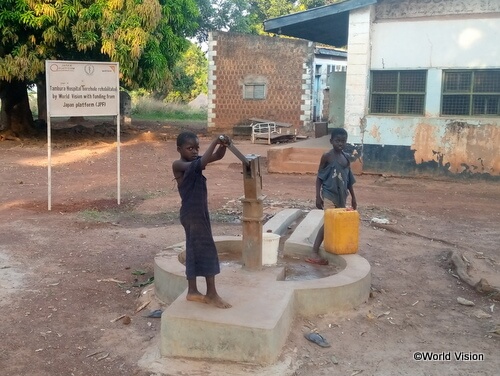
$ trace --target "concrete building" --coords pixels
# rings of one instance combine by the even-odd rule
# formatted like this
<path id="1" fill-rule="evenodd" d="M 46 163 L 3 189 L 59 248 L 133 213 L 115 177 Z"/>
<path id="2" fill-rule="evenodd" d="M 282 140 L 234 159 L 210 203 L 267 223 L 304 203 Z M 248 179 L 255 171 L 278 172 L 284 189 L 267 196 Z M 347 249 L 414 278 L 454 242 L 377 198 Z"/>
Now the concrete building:
<path id="1" fill-rule="evenodd" d="M 314 70 L 312 93 L 312 122 L 326 122 L 333 123 L 335 120 L 330 117 L 330 110 L 331 102 L 329 77 L 335 74 L 345 75 L 347 67 L 347 52 L 343 50 L 337 50 L 330 48 L 320 47 L 316 47 L 315 50 L 313 66 Z"/>
<path id="2" fill-rule="evenodd" d="M 345 85 L 337 88 L 345 99 L 343 125 L 349 133 L 349 140 L 359 149 L 364 171 L 393 172 L 408 174 L 424 172 L 500 178 L 500 45 L 496 39 L 500 32 L 500 1 L 465 0 L 348 0 L 343 2 L 265 21 L 265 31 L 336 46 L 347 46 L 348 55 Z"/>

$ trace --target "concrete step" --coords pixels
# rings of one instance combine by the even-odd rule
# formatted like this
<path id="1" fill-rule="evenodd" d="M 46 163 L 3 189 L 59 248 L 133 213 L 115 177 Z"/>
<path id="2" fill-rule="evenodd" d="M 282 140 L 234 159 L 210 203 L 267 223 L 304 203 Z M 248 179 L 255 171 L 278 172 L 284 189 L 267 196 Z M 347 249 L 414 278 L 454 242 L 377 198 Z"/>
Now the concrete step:
<path id="1" fill-rule="evenodd" d="M 316 173 L 318 168 L 319 162 L 324 152 L 329 149 L 321 149 L 291 147 L 287 148 L 272 148 L 267 151 L 267 162 L 268 172 L 275 173 Z"/>
<path id="2" fill-rule="evenodd" d="M 268 171 L 275 173 L 296 174 L 313 174 L 317 172 L 317 165 L 313 165 L 312 163 L 307 163 L 285 162 L 280 162 L 279 170 L 273 172 L 273 165 L 268 163 Z"/>
<path id="3" fill-rule="evenodd" d="M 185 292 L 169 306 L 162 315 L 161 332 L 161 353 L 165 356 L 204 358 L 219 360 L 239 361 L 262 364 L 270 364 L 278 358 L 288 336 L 294 316 L 293 307 L 293 289 L 270 289 L 267 280 L 271 276 L 276 283 L 276 274 L 272 276 L 263 272 L 247 272 L 240 270 L 236 271 L 225 267 L 217 278 L 218 292 L 226 300 L 232 304 L 231 309 L 222 309 L 206 304 L 186 301 Z M 200 291 L 205 291 L 203 279 L 199 278 Z M 234 275 L 238 275 L 238 283 L 234 281 Z M 250 277 L 252 281 L 245 281 L 245 277 Z"/>
<path id="4" fill-rule="evenodd" d="M 263 233 L 269 232 L 281 235 L 284 235 L 287 231 L 289 226 L 299 218 L 303 215 L 303 211 L 299 209 L 283 209 L 275 215 L 263 225 Z"/>
<path id="5" fill-rule="evenodd" d="M 323 153 L 317 152 L 311 152 L 311 149 L 302 149 L 292 148 L 288 156 L 287 162 L 302 163 L 311 163 L 319 166 L 320 159 Z"/>
<path id="6" fill-rule="evenodd" d="M 320 227 L 323 224 L 324 210 L 314 209 L 309 212 L 306 216 L 297 226 L 285 242 L 283 252 L 284 255 L 306 256 L 310 255 L 312 245 L 313 245 Z"/>
<path id="7" fill-rule="evenodd" d="M 331 145 L 329 141 L 329 135 L 314 139 L 309 139 L 292 144 L 273 147 L 267 151 L 267 168 L 269 173 L 289 173 L 312 174 L 317 173 L 319 162 L 323 153 L 331 149 Z"/>

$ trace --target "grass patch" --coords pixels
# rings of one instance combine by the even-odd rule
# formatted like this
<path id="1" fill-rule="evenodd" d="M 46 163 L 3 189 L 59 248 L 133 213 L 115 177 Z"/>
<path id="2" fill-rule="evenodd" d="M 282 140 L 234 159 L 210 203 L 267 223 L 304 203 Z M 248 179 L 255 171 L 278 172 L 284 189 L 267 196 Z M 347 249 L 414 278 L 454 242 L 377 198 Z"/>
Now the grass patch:
<path id="1" fill-rule="evenodd" d="M 178 211 L 155 213 L 147 213 L 149 214 L 138 213 L 133 210 L 122 210 L 114 209 L 102 210 L 90 209 L 79 212 L 78 217 L 83 221 L 90 223 L 113 223 L 127 228 L 142 227 L 155 227 L 167 225 L 179 222 L 179 215 Z M 215 212 L 210 214 L 211 223 L 241 224 L 241 220 L 240 215 L 230 214 L 219 212 Z"/>
<path id="2" fill-rule="evenodd" d="M 87 222 L 113 222 L 117 214 L 112 212 L 114 211 L 102 211 L 94 209 L 88 209 L 80 212 L 79 213 L 79 217 L 83 220 Z"/>
<path id="3" fill-rule="evenodd" d="M 166 225 L 178 221 L 179 215 L 177 211 L 173 212 L 167 212 L 147 214 L 138 213 L 132 210 L 119 210 L 115 209 L 103 210 L 97 210 L 93 209 L 91 210 L 86 210 L 79 212 L 78 216 L 82 221 L 90 223 L 113 223 L 127 228 L 144 227 L 156 227 Z"/>
<path id="4" fill-rule="evenodd" d="M 185 104 L 173 103 L 168 103 L 147 97 L 140 97 L 133 100 L 132 105 L 132 118 L 140 120 L 172 120 L 207 121 L 207 111 L 204 109 L 194 109 Z"/>

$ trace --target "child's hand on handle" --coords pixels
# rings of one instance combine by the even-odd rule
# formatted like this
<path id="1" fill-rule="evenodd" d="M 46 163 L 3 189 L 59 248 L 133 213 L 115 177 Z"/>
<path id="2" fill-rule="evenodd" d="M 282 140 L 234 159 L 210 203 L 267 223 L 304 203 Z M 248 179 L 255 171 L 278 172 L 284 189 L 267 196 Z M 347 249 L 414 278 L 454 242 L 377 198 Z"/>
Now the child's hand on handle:
<path id="1" fill-rule="evenodd" d="M 222 134 L 218 137 L 219 143 L 219 144 L 225 146 L 229 146 L 231 142 L 231 139 L 226 135 Z"/>

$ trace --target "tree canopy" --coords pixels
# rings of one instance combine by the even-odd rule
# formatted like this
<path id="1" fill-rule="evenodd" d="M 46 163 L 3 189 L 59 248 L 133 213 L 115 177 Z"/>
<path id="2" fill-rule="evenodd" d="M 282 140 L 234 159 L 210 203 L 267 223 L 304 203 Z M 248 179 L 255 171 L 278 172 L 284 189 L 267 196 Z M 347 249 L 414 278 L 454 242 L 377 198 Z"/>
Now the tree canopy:
<path id="1" fill-rule="evenodd" d="M 200 10 L 198 21 L 199 26 L 196 34 L 196 38 L 199 43 L 208 41 L 208 32 L 214 30 L 224 30 L 236 32 L 247 33 L 256 32 L 253 30 L 252 15 L 250 12 L 250 7 L 249 0 L 197 0 L 198 6 Z"/>
<path id="2" fill-rule="evenodd" d="M 166 95 L 166 100 L 170 102 L 188 102 L 194 99 L 201 93 L 207 94 L 208 70 L 208 61 L 205 55 L 199 47 L 195 44 L 191 44 L 189 48 L 177 62 L 173 69 L 173 75 L 172 86 Z"/>
<path id="3" fill-rule="evenodd" d="M 265 34 L 263 27 L 263 23 L 266 19 L 278 17 L 340 1 L 338 0 L 197 0 L 200 11 L 198 22 L 199 26 L 196 37 L 199 42 L 205 42 L 208 38 L 208 32 L 211 30 L 223 30 L 242 33 Z"/>
<path id="4" fill-rule="evenodd" d="M 198 8 L 195 0 L 53 0 L 3 0 L 0 5 L 0 80 L 5 81 L 19 80 L 32 81 L 44 70 L 44 61 L 48 59 L 77 60 L 114 61 L 119 63 L 122 83 L 126 87 L 139 87 L 156 88 L 162 82 L 181 54 L 188 48 L 189 44 L 186 38 L 194 36 L 197 29 Z"/>
<path id="5" fill-rule="evenodd" d="M 44 64 L 46 60 L 112 61 L 120 63 L 120 84 L 128 89 L 141 87 L 153 90 L 162 90 L 171 77 L 171 70 L 181 55 L 189 46 L 189 42 L 186 38 L 195 36 L 199 11 L 195 0 L 3 0 L 0 4 L 0 98 L 2 102 L 0 129 L 12 129 L 22 133 L 29 124 L 19 124 L 20 117 L 11 111 L 26 111 L 25 102 L 27 98 L 26 85 L 43 81 Z"/>

